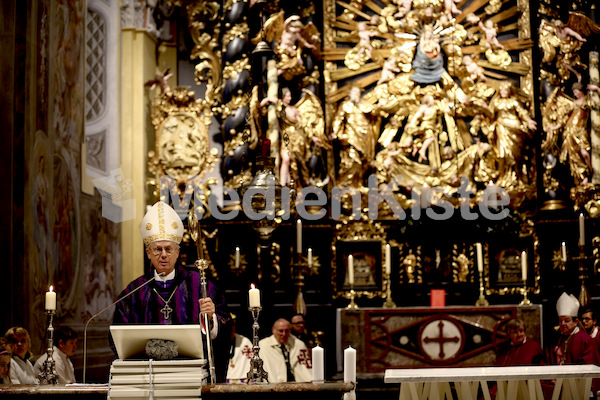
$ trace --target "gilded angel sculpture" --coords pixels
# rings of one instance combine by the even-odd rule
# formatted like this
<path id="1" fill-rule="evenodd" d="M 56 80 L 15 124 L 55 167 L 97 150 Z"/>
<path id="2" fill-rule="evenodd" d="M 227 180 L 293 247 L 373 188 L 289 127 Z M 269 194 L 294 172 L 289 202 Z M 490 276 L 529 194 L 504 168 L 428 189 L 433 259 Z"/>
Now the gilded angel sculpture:
<path id="1" fill-rule="evenodd" d="M 346 54 L 344 62 L 347 67 L 352 70 L 357 70 L 371 60 L 373 53 L 373 45 L 370 39 L 378 34 L 378 30 L 370 22 L 362 21 L 357 23 L 356 30 L 353 35 L 358 37 L 358 44 Z"/>
<path id="2" fill-rule="evenodd" d="M 549 133 L 547 140 L 542 145 L 545 150 L 549 151 L 553 148 L 560 147 L 560 163 L 568 163 L 571 175 L 576 185 L 586 185 L 592 172 L 591 157 L 590 133 L 588 127 L 588 121 L 590 110 L 594 105 L 590 97 L 580 82 L 575 82 L 572 86 L 574 100 L 567 97 L 559 91 L 553 93 L 552 102 L 547 104 L 545 110 L 549 114 L 554 115 L 556 124 L 545 128 Z M 586 89 L 600 93 L 600 89 L 597 85 L 589 84 Z M 558 134 L 562 132 L 562 142 L 559 146 Z M 566 103 L 568 108 L 563 107 Z"/>
<path id="3" fill-rule="evenodd" d="M 303 90 L 303 97 L 295 104 L 291 104 L 292 94 L 288 87 L 281 90 L 281 99 L 268 97 L 264 98 L 261 102 L 261 108 L 269 103 L 276 104 L 278 108 L 280 134 L 283 140 L 279 141 L 280 145 L 279 154 L 280 158 L 279 167 L 279 178 L 282 185 L 289 185 L 292 179 L 297 187 L 304 187 L 313 184 L 317 185 L 327 178 L 326 171 L 319 171 L 317 167 L 311 169 L 312 165 L 319 164 L 313 161 L 314 157 L 323 157 L 322 150 L 332 149 L 324 130 L 324 120 L 321 103 L 317 96 L 308 90 Z M 324 161 L 320 166 L 325 169 Z"/>
<path id="4" fill-rule="evenodd" d="M 548 63 L 555 62 L 558 77 L 551 73 L 546 75 L 552 84 L 558 84 L 569 79 L 570 73 L 574 74 L 579 82 L 581 81 L 581 75 L 580 70 L 587 68 L 581 61 L 578 53 L 582 46 L 587 40 L 584 36 L 589 36 L 591 32 L 600 33 L 600 25 L 593 22 L 590 18 L 579 12 L 570 12 L 570 16 L 566 26 L 562 21 L 557 19 L 550 21 L 542 20 L 540 28 L 539 44 L 543 52 L 542 63 Z"/>
<path id="5" fill-rule="evenodd" d="M 341 146 L 340 159 L 336 180 L 336 185 L 340 187 L 362 187 L 364 176 L 375 156 L 375 151 L 379 130 L 378 112 L 374 106 L 361 99 L 361 91 L 359 87 L 353 85 L 349 90 L 348 98 L 340 104 L 332 124 L 332 138 L 338 140 Z"/>
<path id="6" fill-rule="evenodd" d="M 278 74 L 288 81 L 307 73 L 303 58 L 303 49 L 317 51 L 317 46 L 320 42 L 320 35 L 315 25 L 311 22 L 307 24 L 303 24 L 299 15 L 293 15 L 285 19 L 284 10 L 272 15 L 265 23 L 263 28 L 264 38 L 267 42 L 275 41 L 275 50 L 278 60 L 277 66 L 278 70 Z M 253 39 L 253 43 L 258 43 L 262 38 L 261 33 Z"/>
<path id="7" fill-rule="evenodd" d="M 531 117 L 526 109 L 513 92 L 511 83 L 505 82 L 501 85 L 498 93 L 491 101 L 489 107 L 492 122 L 488 129 L 484 130 L 498 160 L 499 177 L 498 181 L 501 186 L 507 187 L 521 178 L 518 166 L 522 158 L 524 139 L 529 136 L 529 132 L 536 130 L 536 123 Z"/>

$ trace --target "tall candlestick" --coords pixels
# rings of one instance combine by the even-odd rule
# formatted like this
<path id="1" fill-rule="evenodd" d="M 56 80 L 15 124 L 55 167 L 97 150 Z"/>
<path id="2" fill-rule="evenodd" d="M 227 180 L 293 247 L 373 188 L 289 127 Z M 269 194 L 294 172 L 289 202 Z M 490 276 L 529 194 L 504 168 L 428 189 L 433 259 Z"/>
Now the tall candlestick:
<path id="1" fill-rule="evenodd" d="M 344 350 L 344 382 L 356 382 L 356 350 L 350 346 Z"/>
<path id="2" fill-rule="evenodd" d="M 298 218 L 296 225 L 296 237 L 297 235 L 296 242 L 296 252 L 299 254 L 303 253 L 302 252 L 302 221 Z"/>
<path id="3" fill-rule="evenodd" d="M 254 284 L 251 284 L 251 288 L 249 291 L 249 307 L 252 308 L 257 308 L 261 307 L 260 294 L 260 290 L 256 288 Z"/>
<path id="4" fill-rule="evenodd" d="M 236 245 L 235 252 L 235 267 L 238 268 L 239 268 L 240 262 L 240 248 L 237 246 Z"/>
<path id="5" fill-rule="evenodd" d="M 50 291 L 46 292 L 45 299 L 45 309 L 48 310 L 52 310 L 52 311 L 56 310 L 56 294 L 53 290 L 53 286 L 50 286 L 49 290 Z"/>
<path id="6" fill-rule="evenodd" d="M 561 243 L 561 247 L 562 261 L 565 262 L 567 261 L 567 254 L 566 243 L 564 241 Z"/>
<path id="7" fill-rule="evenodd" d="M 527 281 L 527 268 L 528 270 L 527 263 L 527 253 L 526 251 L 522 251 L 521 258 L 522 275 L 522 279 L 523 281 Z"/>
<path id="8" fill-rule="evenodd" d="M 391 246 L 388 244 L 386 244 L 385 253 L 385 272 L 387 276 L 390 276 L 391 272 Z"/>
<path id="9" fill-rule="evenodd" d="M 354 256 L 350 255 L 348 257 L 348 281 L 351 286 L 355 285 L 354 284 L 354 266 L 353 257 Z"/>
<path id="10" fill-rule="evenodd" d="M 308 251 L 308 267 L 311 268 L 312 268 L 313 260 L 313 253 L 312 248 L 308 248 L 307 253 Z"/>
<path id="11" fill-rule="evenodd" d="M 483 262 L 482 247 L 481 243 L 476 243 L 476 247 L 477 263 L 478 272 L 483 272 Z"/>
<path id="12" fill-rule="evenodd" d="M 317 345 L 312 350 L 312 381 L 324 381 L 324 349 Z"/>
<path id="13" fill-rule="evenodd" d="M 579 245 L 584 247 L 585 243 L 585 218 L 582 212 L 579 216 Z"/>

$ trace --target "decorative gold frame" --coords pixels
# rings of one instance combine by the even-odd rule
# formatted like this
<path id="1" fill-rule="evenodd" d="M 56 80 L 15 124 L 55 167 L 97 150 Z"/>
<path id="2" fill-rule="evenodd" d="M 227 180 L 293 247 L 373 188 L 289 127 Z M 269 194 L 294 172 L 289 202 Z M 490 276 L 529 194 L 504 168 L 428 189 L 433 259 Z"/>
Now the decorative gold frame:
<path id="1" fill-rule="evenodd" d="M 518 252 L 519 256 L 522 250 L 527 250 L 528 265 L 527 292 L 536 294 L 540 294 L 540 268 L 539 239 L 531 221 L 526 221 L 520 233 L 516 237 L 508 238 L 502 243 L 487 243 L 483 245 L 484 259 L 484 270 L 483 272 L 486 294 L 513 295 L 518 294 L 522 294 L 523 288 L 523 282 L 520 278 L 521 276 L 521 265 L 513 266 L 517 279 L 510 281 L 506 281 L 498 280 L 498 272 L 503 262 L 497 260 L 503 257 L 506 259 L 510 258 L 510 253 Z M 508 253 L 507 257 L 502 255 Z"/>
<path id="2" fill-rule="evenodd" d="M 149 172 L 155 176 L 148 180 L 148 184 L 156 188 L 155 197 L 159 197 L 159 193 L 178 193 L 181 197 L 194 195 L 195 207 L 204 208 L 203 215 L 208 215 L 208 197 L 210 193 L 209 182 L 206 178 L 207 174 L 213 171 L 217 160 L 218 152 L 215 148 L 211 149 L 208 133 L 211 122 L 211 116 L 210 105 L 204 100 L 196 100 L 193 92 L 184 87 L 177 87 L 164 93 L 153 102 L 152 122 L 156 132 L 155 145 L 155 150 L 149 151 Z M 169 148 L 178 154 L 176 159 L 169 158 Z M 179 127 L 178 124 L 185 124 L 185 127 Z M 167 175 L 172 179 L 163 179 Z"/>
<path id="3" fill-rule="evenodd" d="M 344 221 L 336 226 L 337 232 L 331 247 L 333 256 L 332 265 L 332 276 L 333 298 L 350 298 L 350 286 L 345 283 L 346 267 L 344 263 L 344 272 L 341 274 L 340 265 L 340 260 L 344 259 L 340 251 L 345 251 L 350 246 L 355 250 L 351 253 L 361 252 L 370 257 L 371 266 L 370 271 L 373 280 L 372 284 L 362 284 L 354 287 L 356 297 L 366 297 L 370 299 L 377 297 L 385 297 L 385 293 L 386 285 L 383 268 L 385 246 L 386 244 L 386 236 L 385 232 L 379 223 L 368 221 L 365 219 L 362 221 Z"/>

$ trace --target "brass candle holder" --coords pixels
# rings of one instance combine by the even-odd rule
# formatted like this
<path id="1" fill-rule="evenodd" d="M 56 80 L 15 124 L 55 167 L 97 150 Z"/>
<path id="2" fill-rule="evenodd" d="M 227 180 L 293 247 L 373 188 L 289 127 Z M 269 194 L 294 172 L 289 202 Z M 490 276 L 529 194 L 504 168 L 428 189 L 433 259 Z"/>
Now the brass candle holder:
<path id="1" fill-rule="evenodd" d="M 391 285 L 391 273 L 388 273 L 387 276 L 386 300 L 383 305 L 384 308 L 395 308 L 397 307 L 396 303 L 392 300 Z"/>
<path id="2" fill-rule="evenodd" d="M 518 304 L 522 306 L 525 305 L 531 305 L 531 301 L 528 299 L 527 294 L 528 293 L 527 282 L 526 280 L 523 280 L 523 287 L 521 290 L 521 291 L 523 295 L 523 300 Z"/>
<path id="3" fill-rule="evenodd" d="M 488 306 L 489 304 L 488 300 L 485 297 L 484 293 L 483 276 L 483 272 L 481 269 L 479 272 L 479 297 L 475 304 L 475 306 Z"/>
<path id="4" fill-rule="evenodd" d="M 350 302 L 346 308 L 348 310 L 358 310 L 359 308 L 357 304 L 355 302 L 356 293 L 354 289 L 354 285 L 352 283 L 351 285 L 351 289 L 349 293 L 350 297 Z"/>

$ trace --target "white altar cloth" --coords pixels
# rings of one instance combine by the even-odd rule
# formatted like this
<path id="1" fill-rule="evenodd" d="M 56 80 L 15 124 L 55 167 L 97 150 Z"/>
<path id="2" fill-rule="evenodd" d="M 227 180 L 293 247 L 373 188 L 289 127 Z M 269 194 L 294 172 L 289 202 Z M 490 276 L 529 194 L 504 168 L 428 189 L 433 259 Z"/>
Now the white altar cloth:
<path id="1" fill-rule="evenodd" d="M 566 399 L 579 400 L 588 398 L 591 388 L 592 378 L 600 378 L 600 367 L 593 365 L 551 365 L 547 366 L 476 367 L 460 368 L 386 369 L 384 383 L 400 383 L 400 400 L 445 399 L 454 399 L 450 384 L 453 384 L 458 399 L 471 400 L 477 400 L 479 387 L 485 400 L 491 400 L 488 383 L 497 384 L 497 392 L 496 399 L 501 400 L 528 399 L 544 399 L 540 380 L 555 380 L 555 386 L 551 400 Z"/>

